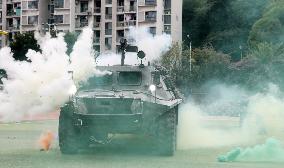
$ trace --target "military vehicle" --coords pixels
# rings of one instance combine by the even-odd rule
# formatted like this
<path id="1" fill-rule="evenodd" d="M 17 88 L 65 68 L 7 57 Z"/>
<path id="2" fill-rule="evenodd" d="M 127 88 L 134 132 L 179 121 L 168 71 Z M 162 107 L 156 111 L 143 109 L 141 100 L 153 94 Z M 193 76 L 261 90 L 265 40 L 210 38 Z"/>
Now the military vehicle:
<path id="1" fill-rule="evenodd" d="M 154 67 L 150 65 L 145 66 L 141 60 L 141 64 L 136 66 L 124 65 L 125 51 L 133 51 L 126 41 L 121 42 L 122 55 L 121 64 L 113 66 L 97 66 L 96 68 L 106 74 L 98 76 L 95 75 L 89 79 L 87 83 L 80 88 L 73 97 L 71 101 L 61 108 L 59 122 L 59 143 L 60 149 L 63 154 L 73 154 L 93 143 L 96 144 L 108 144 L 111 140 L 113 134 L 141 134 L 153 137 L 156 141 L 157 151 L 162 155 L 173 155 L 176 148 L 176 139 L 178 119 L 178 106 L 182 101 L 177 90 L 172 83 L 164 68 L 160 67 Z M 142 51 L 138 51 L 138 57 L 142 59 L 146 56 Z M 139 50 L 134 47 L 134 52 Z"/>

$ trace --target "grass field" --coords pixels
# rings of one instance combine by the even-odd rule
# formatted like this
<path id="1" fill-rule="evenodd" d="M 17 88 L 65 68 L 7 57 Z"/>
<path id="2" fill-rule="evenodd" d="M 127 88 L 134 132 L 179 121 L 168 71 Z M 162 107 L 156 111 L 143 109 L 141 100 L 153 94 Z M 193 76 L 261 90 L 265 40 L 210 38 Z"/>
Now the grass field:
<path id="1" fill-rule="evenodd" d="M 48 121 L 37 121 L 20 123 L 0 124 L 0 167 L 7 168 L 89 168 L 93 167 L 104 168 L 109 168 L 113 167 L 118 168 L 131 168 L 160 167 L 165 168 L 172 167 L 213 168 L 228 167 L 232 168 L 236 167 L 245 168 L 282 168 L 284 164 L 282 163 L 218 163 L 215 158 L 220 154 L 226 152 L 231 148 L 224 148 L 195 149 L 184 151 L 178 151 L 174 157 L 167 157 L 157 156 L 154 151 L 152 143 L 140 137 L 126 136 L 118 136 L 110 145 L 96 149 L 92 149 L 89 151 L 84 151 L 77 155 L 62 155 L 59 150 L 57 140 L 55 140 L 50 151 L 44 152 L 40 151 L 37 143 L 40 136 L 43 131 L 50 130 L 56 133 L 57 129 L 58 121 L 54 120 Z"/>

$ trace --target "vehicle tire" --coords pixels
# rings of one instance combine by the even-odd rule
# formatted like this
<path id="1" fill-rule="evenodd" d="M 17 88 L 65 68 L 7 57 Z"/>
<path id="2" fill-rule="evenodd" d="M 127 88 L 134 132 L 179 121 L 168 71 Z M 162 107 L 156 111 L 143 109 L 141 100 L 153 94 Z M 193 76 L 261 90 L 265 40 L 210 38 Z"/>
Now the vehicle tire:
<path id="1" fill-rule="evenodd" d="M 78 151 L 78 147 L 77 132 L 75 127 L 73 124 L 73 111 L 74 109 L 73 104 L 70 103 L 65 106 L 61 108 L 59 119 L 59 126 L 58 131 L 59 135 L 59 144 L 60 150 L 62 154 L 76 154 Z"/>
<path id="2" fill-rule="evenodd" d="M 176 123 L 177 114 L 176 114 L 173 109 L 172 111 L 166 113 L 162 116 L 161 117 L 158 122 L 157 133 L 157 137 L 159 154 L 163 155 L 164 156 L 173 156 L 176 149 L 177 138 L 177 121 Z"/>

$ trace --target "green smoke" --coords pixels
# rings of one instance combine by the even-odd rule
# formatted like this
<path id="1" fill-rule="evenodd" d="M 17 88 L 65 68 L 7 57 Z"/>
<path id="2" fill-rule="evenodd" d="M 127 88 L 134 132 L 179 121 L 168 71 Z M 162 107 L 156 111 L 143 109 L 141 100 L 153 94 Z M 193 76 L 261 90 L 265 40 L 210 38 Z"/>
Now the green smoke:
<path id="1" fill-rule="evenodd" d="M 269 162 L 284 162 L 284 149 L 280 142 L 276 139 L 272 138 L 267 139 L 267 140 L 265 144 L 257 145 L 253 147 L 243 148 L 236 148 L 230 151 L 226 154 L 225 155 L 221 155 L 217 158 L 219 162 Z"/>

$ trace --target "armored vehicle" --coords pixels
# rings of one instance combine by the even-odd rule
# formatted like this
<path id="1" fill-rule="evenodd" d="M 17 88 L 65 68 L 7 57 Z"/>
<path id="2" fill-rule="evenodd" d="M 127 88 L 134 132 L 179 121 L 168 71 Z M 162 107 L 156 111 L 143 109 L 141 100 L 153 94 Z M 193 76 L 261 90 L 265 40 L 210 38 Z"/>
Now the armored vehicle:
<path id="1" fill-rule="evenodd" d="M 162 155 L 173 155 L 176 148 L 176 140 L 178 116 L 178 106 L 182 100 L 166 72 L 162 67 L 154 67 L 150 65 L 146 66 L 142 64 L 136 66 L 124 65 L 123 57 L 121 65 L 109 66 L 97 66 L 96 68 L 102 72 L 106 72 L 103 75 L 91 77 L 86 84 L 81 87 L 73 97 L 71 101 L 61 108 L 59 123 L 59 144 L 61 152 L 65 154 L 72 154 L 83 148 L 88 147 L 90 143 L 107 144 L 111 139 L 111 135 L 118 134 L 141 134 L 153 136 L 156 141 L 157 151 Z M 141 59 L 144 57 L 143 52 L 140 51 L 138 55 Z"/>

